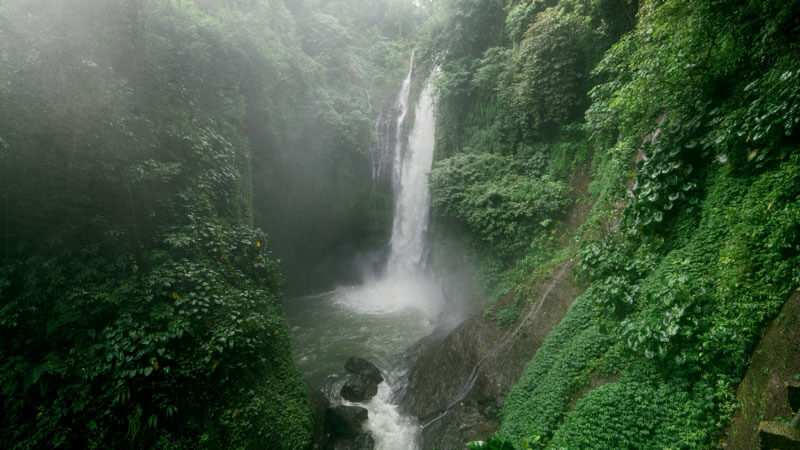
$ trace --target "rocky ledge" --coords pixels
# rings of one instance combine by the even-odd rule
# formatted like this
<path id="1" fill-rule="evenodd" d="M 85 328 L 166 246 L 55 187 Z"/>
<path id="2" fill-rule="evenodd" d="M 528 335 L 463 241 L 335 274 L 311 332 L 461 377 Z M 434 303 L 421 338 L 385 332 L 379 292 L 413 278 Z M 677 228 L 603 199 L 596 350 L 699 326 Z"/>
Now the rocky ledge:
<path id="1" fill-rule="evenodd" d="M 406 370 L 405 388 L 398 393 L 398 403 L 408 413 L 417 417 L 423 427 L 422 436 L 423 448 L 462 449 L 467 441 L 484 439 L 492 435 L 500 425 L 497 415 L 507 392 L 520 378 L 525 366 L 550 332 L 561 320 L 574 299 L 581 293 L 581 289 L 574 283 L 572 273 L 573 262 L 569 262 L 555 270 L 535 287 L 536 294 L 520 314 L 520 319 L 509 328 L 503 328 L 479 315 L 475 315 L 453 329 L 436 331 L 407 350 L 402 357 Z"/>

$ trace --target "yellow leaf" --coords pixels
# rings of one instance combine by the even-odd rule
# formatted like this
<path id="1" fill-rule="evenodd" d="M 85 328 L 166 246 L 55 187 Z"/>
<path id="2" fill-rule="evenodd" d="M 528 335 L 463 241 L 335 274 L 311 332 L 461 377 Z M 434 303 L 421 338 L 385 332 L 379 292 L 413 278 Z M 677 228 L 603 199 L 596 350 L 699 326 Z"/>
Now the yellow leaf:
<path id="1" fill-rule="evenodd" d="M 154 360 L 153 367 L 155 371 L 159 370 L 159 365 L 157 359 L 155 362 Z"/>
<path id="2" fill-rule="evenodd" d="M 172 294 L 172 298 L 177 300 L 177 299 L 181 298 L 180 297 L 176 291 L 173 291 Z"/>
<path id="3" fill-rule="evenodd" d="M 256 247 L 259 248 L 260 248 L 261 244 L 260 241 L 257 241 L 256 243 Z"/>

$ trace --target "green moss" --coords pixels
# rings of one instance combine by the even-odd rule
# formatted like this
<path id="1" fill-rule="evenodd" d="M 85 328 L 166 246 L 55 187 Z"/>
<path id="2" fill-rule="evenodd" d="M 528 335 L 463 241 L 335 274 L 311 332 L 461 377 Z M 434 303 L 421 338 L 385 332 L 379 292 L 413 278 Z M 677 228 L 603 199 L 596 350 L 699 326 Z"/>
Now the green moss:
<path id="1" fill-rule="evenodd" d="M 549 438 L 563 417 L 571 397 L 579 387 L 578 379 L 590 361 L 602 355 L 609 344 L 608 336 L 602 335 L 594 324 L 594 309 L 589 295 L 583 295 L 575 300 L 562 321 L 554 330 L 526 367 L 522 377 L 517 385 L 509 392 L 501 412 L 502 424 L 498 434 L 516 443 L 538 436 L 538 440 Z"/>
<path id="2" fill-rule="evenodd" d="M 693 448 L 706 445 L 732 411 L 734 382 L 742 375 L 749 354 L 767 320 L 774 316 L 796 283 L 798 258 L 796 230 L 799 223 L 797 205 L 799 157 L 795 156 L 772 169 L 755 176 L 743 176 L 721 166 L 711 171 L 703 185 L 709 187 L 706 196 L 693 212 L 679 214 L 671 225 L 682 232 L 673 232 L 644 254 L 632 250 L 637 247 L 605 247 L 611 262 L 617 253 L 633 255 L 628 264 L 641 264 L 646 253 L 656 257 L 620 281 L 623 285 L 636 286 L 634 301 L 621 317 L 608 310 L 593 307 L 607 302 L 609 279 L 592 285 L 571 310 L 534 357 L 503 408 L 500 435 L 519 443 L 537 436 L 546 438 L 554 448 L 569 447 L 605 448 L 615 442 L 627 442 L 632 446 Z M 567 401 L 576 388 L 576 378 L 596 357 L 609 370 L 619 369 L 624 376 L 618 382 L 589 392 L 570 410 Z M 619 273 L 620 266 L 612 264 L 603 270 Z M 600 333 L 595 322 L 599 319 L 608 331 Z M 596 343 L 606 342 L 607 351 Z M 554 368 L 569 368 L 554 373 Z"/>

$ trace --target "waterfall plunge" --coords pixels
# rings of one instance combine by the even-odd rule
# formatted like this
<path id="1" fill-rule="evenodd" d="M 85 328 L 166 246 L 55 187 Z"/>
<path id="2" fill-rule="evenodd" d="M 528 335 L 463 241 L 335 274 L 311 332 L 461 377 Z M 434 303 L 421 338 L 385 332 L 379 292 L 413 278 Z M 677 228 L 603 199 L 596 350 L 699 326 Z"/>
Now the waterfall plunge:
<path id="1" fill-rule="evenodd" d="M 395 103 L 396 119 L 392 128 L 390 118 L 381 115 L 375 126 L 380 140 L 372 153 L 373 177 L 376 182 L 382 176 L 390 174 L 395 202 L 395 208 L 389 254 L 385 272 L 378 279 L 368 277 L 362 285 L 340 289 L 348 294 L 339 297 L 343 306 L 354 308 L 364 313 L 377 314 L 411 308 L 423 311 L 430 318 L 437 317 L 443 304 L 443 297 L 440 285 L 432 279 L 425 269 L 428 250 L 427 238 L 430 204 L 428 177 L 433 162 L 435 127 L 433 89 L 428 83 L 421 93 L 415 108 L 414 123 L 406 144 L 403 133 L 409 114 L 414 55 L 412 55 L 409 70 L 402 84 Z M 394 148 L 388 143 L 394 138 Z"/>
<path id="2" fill-rule="evenodd" d="M 380 116 L 376 125 L 381 140 L 373 151 L 373 177 L 378 178 L 390 168 L 395 199 L 395 213 L 390 244 L 391 248 L 385 273 L 381 277 L 367 281 L 358 286 L 341 287 L 329 295 L 332 303 L 348 312 L 347 317 L 374 317 L 373 323 L 387 317 L 419 317 L 423 322 L 406 331 L 420 336 L 431 329 L 433 319 L 439 315 L 444 301 L 440 285 L 426 272 L 427 236 L 430 202 L 428 176 L 433 162 L 434 140 L 434 105 L 432 89 L 428 84 L 423 90 L 415 109 L 414 125 L 406 146 L 402 139 L 409 108 L 413 68 L 413 55 L 411 65 L 398 95 L 396 104 L 397 118 L 394 131 L 394 149 L 387 143 L 390 131 L 390 119 Z M 392 397 L 402 377 L 394 371 L 389 361 L 376 361 L 384 371 L 387 383 L 380 384 L 378 395 L 363 405 L 369 409 L 369 418 L 366 427 L 374 437 L 376 450 L 405 450 L 419 448 L 419 425 L 414 418 L 404 416 L 392 402 Z M 414 342 L 401 332 L 390 336 L 408 343 Z"/>
<path id="3" fill-rule="evenodd" d="M 395 201 L 395 210 L 390 244 L 391 248 L 386 271 L 382 278 L 374 282 L 366 283 L 357 289 L 363 294 L 359 303 L 362 312 L 371 306 L 380 311 L 394 311 L 411 308 L 425 312 L 429 318 L 437 315 L 443 303 L 443 297 L 440 286 L 425 271 L 430 200 L 428 177 L 433 162 L 435 129 L 433 98 L 431 84 L 426 84 L 415 107 L 414 125 L 408 139 L 408 144 L 404 146 L 403 131 L 408 114 L 413 68 L 413 54 L 409 71 L 402 85 L 397 101 L 398 113 L 395 132 L 395 146 L 392 158 L 392 183 Z M 388 384 L 382 383 L 378 395 L 366 405 L 370 414 L 367 426 L 374 438 L 377 450 L 394 450 L 418 448 L 419 426 L 413 418 L 403 416 L 392 402 L 392 391 Z M 379 145 L 379 149 L 386 150 L 387 145 Z M 395 378 L 394 374 L 390 374 L 389 379 Z M 380 174 L 380 169 L 372 174 Z"/>
<path id="4" fill-rule="evenodd" d="M 402 139 L 398 138 L 394 157 L 395 191 L 395 212 L 391 240 L 391 251 L 388 262 L 387 275 L 405 275 L 420 272 L 424 267 L 427 247 L 426 237 L 429 217 L 430 195 L 428 184 L 428 176 L 433 162 L 435 129 L 432 90 L 427 84 L 420 96 L 415 112 L 414 126 L 408 140 L 408 146 L 403 148 Z M 398 126 L 398 137 L 402 128 Z M 405 117 L 400 115 L 404 122 Z"/>

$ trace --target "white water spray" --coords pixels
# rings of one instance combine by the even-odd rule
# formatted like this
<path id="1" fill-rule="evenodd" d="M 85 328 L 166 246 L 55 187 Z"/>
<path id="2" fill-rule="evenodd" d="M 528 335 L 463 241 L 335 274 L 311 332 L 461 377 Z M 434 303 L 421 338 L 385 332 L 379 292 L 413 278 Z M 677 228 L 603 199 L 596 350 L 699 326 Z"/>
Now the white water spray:
<path id="1" fill-rule="evenodd" d="M 397 450 L 415 449 L 419 447 L 419 424 L 412 418 L 401 414 L 397 406 L 391 403 L 392 390 L 386 382 L 379 383 L 377 395 L 364 404 L 369 409 L 370 418 L 366 427 L 372 434 L 376 442 L 376 449 Z"/>
<path id="2" fill-rule="evenodd" d="M 401 86 L 401 89 L 398 95 L 396 107 L 399 111 L 396 122 L 395 131 L 395 147 L 393 156 L 392 173 L 392 179 L 396 199 L 397 193 L 400 187 L 404 149 L 403 142 L 403 132 L 405 123 L 408 113 L 412 79 L 414 64 L 414 54 L 412 53 L 408 72 Z"/>
<path id="3" fill-rule="evenodd" d="M 395 194 L 396 202 L 391 241 L 391 250 L 387 269 L 387 276 L 411 274 L 421 272 L 424 267 L 427 250 L 427 234 L 429 217 L 430 199 L 428 176 L 433 162 L 435 129 L 433 102 L 431 85 L 427 85 L 421 94 L 417 105 L 414 126 L 410 135 L 406 151 L 401 151 L 399 143 L 395 158 L 395 170 L 398 174 L 398 181 Z"/>

